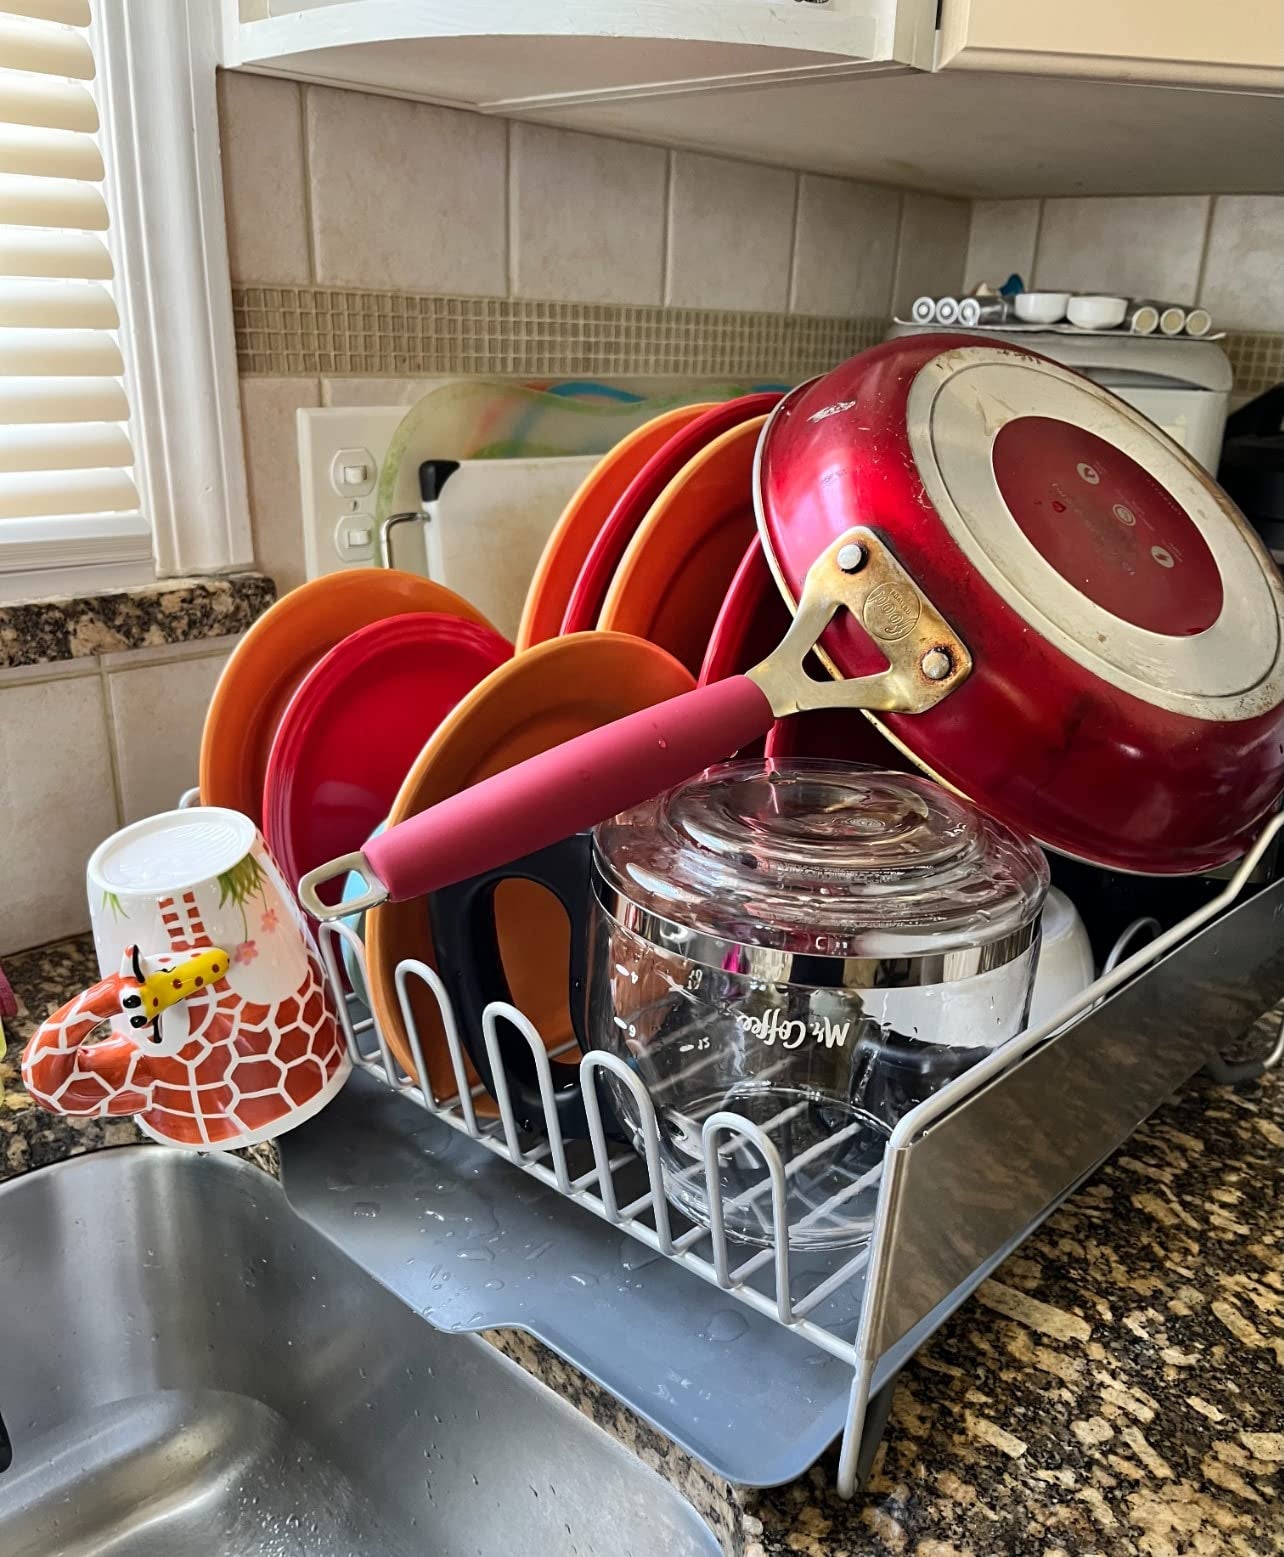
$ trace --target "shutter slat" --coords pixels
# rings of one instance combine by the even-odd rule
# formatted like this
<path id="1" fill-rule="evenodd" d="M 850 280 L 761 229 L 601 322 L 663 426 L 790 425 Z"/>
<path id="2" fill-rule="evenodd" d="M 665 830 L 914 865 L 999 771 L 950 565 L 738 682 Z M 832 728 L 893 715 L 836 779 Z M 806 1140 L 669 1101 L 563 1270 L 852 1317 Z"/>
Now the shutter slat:
<path id="1" fill-rule="evenodd" d="M 91 19 L 88 0 L 0 0 L 0 13 L 31 18 L 84 28 L 89 26 Z"/>
<path id="2" fill-rule="evenodd" d="M 94 79 L 94 60 L 88 39 L 78 31 L 42 20 L 0 13 L 0 57 L 8 68 L 43 75 L 85 81 Z"/>
<path id="3" fill-rule="evenodd" d="M 28 376 L 90 376 L 119 377 L 123 372 L 123 363 L 119 349 L 109 336 L 100 332 L 81 330 L 28 330 L 0 328 L 0 371 L 5 377 Z"/>
<path id="4" fill-rule="evenodd" d="M 105 231 L 108 226 L 107 208 L 100 190 L 93 184 L 53 178 L 39 178 L 0 173 L 0 223 L 13 226 L 62 228 L 91 231 Z"/>
<path id="5" fill-rule="evenodd" d="M 99 118 L 94 100 L 87 88 L 76 83 L 35 76 L 13 70 L 0 68 L 0 122 L 68 130 L 94 134 L 99 130 Z M 5 66 L 10 62 L 0 57 Z"/>
<path id="6" fill-rule="evenodd" d="M 9 425 L 87 422 L 125 422 L 128 418 L 128 405 L 122 386 L 113 378 L 43 377 L 0 377 L 0 423 Z"/>
<path id="7" fill-rule="evenodd" d="M 121 427 L 103 423 L 68 426 L 60 424 L 0 426 L 0 473 L 38 472 L 130 467 L 135 462 L 129 441 Z"/>
<path id="8" fill-rule="evenodd" d="M 94 77 L 88 0 L 0 0 L 0 329 L 0 549 L 18 532 L 38 549 L 62 535 L 64 548 L 86 522 L 113 530 L 140 522 L 122 354 L 114 333 L 121 327 L 109 283 L 114 271 L 104 234 L 109 225 L 96 105 L 84 84 Z"/>
<path id="9" fill-rule="evenodd" d="M 62 277 L 109 281 L 114 274 L 111 258 L 103 240 L 95 234 L 0 227 L 0 277 Z"/>
<path id="10" fill-rule="evenodd" d="M 0 172 L 100 183 L 105 175 L 102 157 L 92 137 L 84 133 L 28 126 L 0 124 Z"/>
<path id="11" fill-rule="evenodd" d="M 133 511 L 138 507 L 138 494 L 132 479 L 122 470 L 105 469 L 25 474 L 0 474 L 0 519 L 29 518 Z"/>
<path id="12" fill-rule="evenodd" d="M 76 280 L 23 280 L 0 282 L 0 326 L 27 329 L 116 329 L 119 325 L 117 310 L 109 292 L 97 282 Z"/>

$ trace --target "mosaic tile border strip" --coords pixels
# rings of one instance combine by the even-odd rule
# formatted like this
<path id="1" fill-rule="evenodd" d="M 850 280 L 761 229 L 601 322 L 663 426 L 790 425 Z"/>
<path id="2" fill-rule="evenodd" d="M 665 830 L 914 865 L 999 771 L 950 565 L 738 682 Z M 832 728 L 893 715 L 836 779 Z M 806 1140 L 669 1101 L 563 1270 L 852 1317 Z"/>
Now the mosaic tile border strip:
<path id="1" fill-rule="evenodd" d="M 1222 344 L 1230 360 L 1234 377 L 1233 390 L 1235 394 L 1256 396 L 1284 380 L 1284 333 L 1229 332 Z"/>
<path id="2" fill-rule="evenodd" d="M 797 379 L 822 370 L 883 338 L 886 320 L 618 305 L 402 294 L 322 288 L 245 286 L 233 289 L 238 364 L 241 375 L 405 376 L 451 374 L 544 376 L 573 374 L 719 376 L 769 373 Z"/>
<path id="3" fill-rule="evenodd" d="M 886 319 L 838 317 L 411 294 L 312 287 L 240 286 L 233 291 L 238 366 L 241 375 L 280 376 L 552 375 L 581 374 L 622 376 L 778 374 L 796 379 L 820 371 L 884 338 Z M 1284 333 L 1232 332 L 1222 342 L 1232 365 L 1236 395 L 1256 395 L 1284 379 Z"/>

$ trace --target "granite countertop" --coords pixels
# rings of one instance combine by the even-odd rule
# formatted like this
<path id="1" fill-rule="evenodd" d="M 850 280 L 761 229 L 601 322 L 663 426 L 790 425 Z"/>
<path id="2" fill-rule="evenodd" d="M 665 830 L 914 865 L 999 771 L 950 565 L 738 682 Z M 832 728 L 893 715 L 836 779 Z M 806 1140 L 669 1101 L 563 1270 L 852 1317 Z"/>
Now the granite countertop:
<path id="1" fill-rule="evenodd" d="M 515 1331 L 488 1337 L 675 1482 L 715 1529 L 731 1557 L 1214 1557 L 1284 1554 L 1284 1077 L 1232 1092 L 1197 1079 L 1160 1110 L 962 1307 L 900 1374 L 887 1431 L 867 1490 L 849 1505 L 834 1496 L 834 1452 L 791 1485 L 759 1493 L 723 1483 L 537 1343 Z M 24 1011 L 8 1028 L 11 1049 L 2 1066 L 0 1178 L 95 1148 L 141 1140 L 130 1121 L 63 1121 L 34 1108 L 17 1079 L 18 1048 L 36 1020 L 96 975 L 91 944 L 86 937 L 4 959 Z M 271 1149 L 255 1157 L 268 1172 L 276 1166 Z"/>

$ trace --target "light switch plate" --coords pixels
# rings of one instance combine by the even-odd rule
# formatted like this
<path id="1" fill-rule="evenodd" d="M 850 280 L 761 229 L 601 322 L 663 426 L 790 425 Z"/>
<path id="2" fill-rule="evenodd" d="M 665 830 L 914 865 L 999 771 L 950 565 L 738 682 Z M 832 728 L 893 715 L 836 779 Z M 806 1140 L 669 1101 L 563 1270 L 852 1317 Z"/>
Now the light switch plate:
<path id="1" fill-rule="evenodd" d="M 403 406 L 305 408 L 296 413 L 306 570 L 308 579 L 346 569 L 377 564 L 378 536 L 375 515 L 379 472 L 393 435 L 410 408 Z M 359 465 L 366 468 L 360 480 L 347 479 Z"/>

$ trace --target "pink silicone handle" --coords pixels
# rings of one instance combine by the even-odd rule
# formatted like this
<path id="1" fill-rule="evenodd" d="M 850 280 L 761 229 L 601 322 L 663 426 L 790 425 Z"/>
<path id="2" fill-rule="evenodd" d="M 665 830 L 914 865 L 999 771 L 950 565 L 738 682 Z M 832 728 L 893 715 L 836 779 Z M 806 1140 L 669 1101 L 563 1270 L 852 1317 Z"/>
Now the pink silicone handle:
<path id="1" fill-rule="evenodd" d="M 407 900 L 521 857 L 639 803 L 732 753 L 769 730 L 774 716 L 763 692 L 747 677 L 735 676 L 668 700 L 587 733 L 491 777 L 369 840 L 361 852 L 393 901 Z"/>

